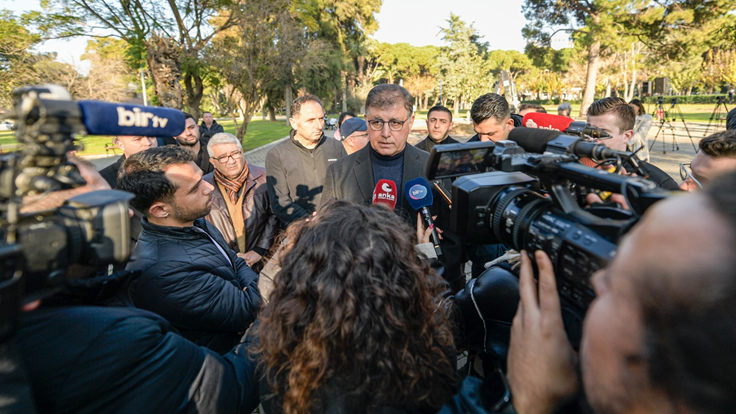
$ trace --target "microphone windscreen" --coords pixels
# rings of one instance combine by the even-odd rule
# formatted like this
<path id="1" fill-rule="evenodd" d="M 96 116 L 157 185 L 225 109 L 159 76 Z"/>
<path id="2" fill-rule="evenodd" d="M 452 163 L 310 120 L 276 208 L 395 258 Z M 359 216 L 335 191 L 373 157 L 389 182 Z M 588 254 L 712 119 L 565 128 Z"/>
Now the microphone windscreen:
<path id="1" fill-rule="evenodd" d="M 552 114 L 532 112 L 533 113 L 528 113 L 523 117 L 522 124 L 524 127 L 531 128 L 544 129 L 560 131 L 565 131 L 574 120 L 571 118 Z"/>
<path id="2" fill-rule="evenodd" d="M 377 183 L 373 193 L 372 202 L 374 204 L 383 204 L 389 207 L 393 210 L 395 209 L 396 205 L 398 189 L 394 181 L 385 179 L 381 179 Z"/>
<path id="3" fill-rule="evenodd" d="M 405 185 L 406 196 L 411 207 L 415 210 L 419 210 L 424 207 L 428 207 L 432 205 L 433 201 L 433 197 L 429 183 L 424 177 L 418 177 L 409 181 Z"/>
<path id="4" fill-rule="evenodd" d="M 544 153 L 548 142 L 563 134 L 563 132 L 546 129 L 522 128 L 515 128 L 510 131 L 508 139 L 515 142 L 527 152 L 540 154 Z"/>
<path id="5" fill-rule="evenodd" d="M 170 108 L 156 107 L 95 101 L 80 101 L 79 105 L 81 109 L 85 127 L 90 135 L 111 135 L 116 136 L 121 135 L 155 137 L 173 137 L 182 133 L 185 128 L 185 117 L 182 111 Z"/>

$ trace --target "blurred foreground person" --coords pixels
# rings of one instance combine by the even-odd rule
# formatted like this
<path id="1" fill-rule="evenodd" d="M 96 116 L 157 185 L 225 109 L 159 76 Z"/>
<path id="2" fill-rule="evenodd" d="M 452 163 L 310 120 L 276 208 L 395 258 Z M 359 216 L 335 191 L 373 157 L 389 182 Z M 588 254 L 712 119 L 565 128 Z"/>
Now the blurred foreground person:
<path id="1" fill-rule="evenodd" d="M 587 312 L 579 358 L 585 395 L 596 413 L 728 413 L 736 408 L 736 325 L 732 322 L 736 309 L 736 256 L 732 253 L 736 239 L 736 173 L 731 172 L 712 182 L 705 190 L 660 201 L 648 211 L 642 220 L 623 240 L 612 263 L 592 277 L 597 297 Z M 558 292 L 550 260 L 542 251 L 534 254 L 539 268 L 539 284 L 535 283 L 531 262 L 523 252 L 520 280 L 520 303 L 513 322 L 508 364 L 508 377 L 513 405 L 518 413 L 551 413 L 577 392 L 579 381 L 574 364 L 575 358 L 563 327 Z M 488 393 L 477 380 L 468 379 L 460 396 L 442 412 L 483 412 L 497 402 L 482 400 Z"/>
<path id="2" fill-rule="evenodd" d="M 258 404 L 257 386 L 253 377 L 255 363 L 247 357 L 246 344 L 240 344 L 223 356 L 187 340 L 167 321 L 154 313 L 139 309 L 97 306 L 114 299 L 117 286 L 125 284 L 135 273 L 125 272 L 110 276 L 74 280 L 74 272 L 68 272 L 65 287 L 55 295 L 28 305 L 21 319 L 19 330 L 12 340 L 30 382 L 33 400 L 39 413 L 194 413 L 231 414 L 252 412 Z M 67 198 L 108 186 L 92 166 L 71 158 L 78 167 L 88 186 L 51 193 L 39 201 L 23 207 L 27 213 L 59 207 Z M 1 401 L 0 412 L 13 408 L 11 401 Z"/>
<path id="3" fill-rule="evenodd" d="M 258 373 L 263 408 L 266 413 L 366 413 L 436 412 L 453 394 L 455 389 L 455 356 L 452 338 L 440 297 L 445 289 L 444 281 L 430 270 L 428 263 L 415 253 L 411 228 L 386 207 L 374 205 L 365 207 L 346 201 L 334 201 L 325 206 L 315 217 L 291 233 L 295 239 L 281 257 L 281 270 L 276 276 L 274 289 L 255 329 L 257 345 L 253 350 L 261 361 Z"/>
<path id="4" fill-rule="evenodd" d="M 699 150 L 689 164 L 680 164 L 680 176 L 683 181 L 679 187 L 681 190 L 691 192 L 700 189 L 704 185 L 717 176 L 726 172 L 736 170 L 736 130 L 728 130 L 713 134 L 699 141 Z"/>

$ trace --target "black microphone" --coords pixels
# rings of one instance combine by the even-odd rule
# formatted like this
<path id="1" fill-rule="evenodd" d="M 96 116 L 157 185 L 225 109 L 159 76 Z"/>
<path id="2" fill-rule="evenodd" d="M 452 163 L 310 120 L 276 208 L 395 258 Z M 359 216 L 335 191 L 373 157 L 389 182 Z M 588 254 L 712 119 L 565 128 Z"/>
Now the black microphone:
<path id="1" fill-rule="evenodd" d="M 596 160 L 600 160 L 619 157 L 628 158 L 632 153 L 608 148 L 604 145 L 586 141 L 581 138 L 565 134 L 559 131 L 545 129 L 525 128 L 515 128 L 510 131 L 508 139 L 515 142 L 527 152 L 543 154 L 542 153 L 549 152 L 563 154 L 575 155 L 579 157 L 587 157 Z"/>
<path id="2" fill-rule="evenodd" d="M 415 210 L 419 211 L 427 226 L 433 225 L 432 217 L 428 207 L 432 205 L 433 201 L 433 197 L 429 183 L 424 177 L 419 177 L 409 181 L 405 185 L 406 196 L 411 207 Z M 436 230 L 433 227 L 431 237 L 437 256 L 441 256 L 442 252 L 440 246 L 440 240 Z"/>

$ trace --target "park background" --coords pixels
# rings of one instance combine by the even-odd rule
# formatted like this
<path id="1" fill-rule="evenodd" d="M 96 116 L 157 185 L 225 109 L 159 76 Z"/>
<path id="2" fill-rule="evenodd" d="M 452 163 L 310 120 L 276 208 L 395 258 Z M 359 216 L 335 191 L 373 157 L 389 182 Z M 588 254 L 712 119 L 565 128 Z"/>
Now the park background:
<path id="1" fill-rule="evenodd" d="M 666 106 L 676 96 L 685 122 L 719 123 L 726 115 L 715 103 L 736 86 L 736 0 L 514 0 L 506 2 L 400 2 L 393 0 L 199 0 L 143 1 L 105 0 L 90 2 L 81 0 L 5 1 L 0 12 L 0 113 L 12 107 L 12 89 L 26 84 L 55 83 L 66 87 L 74 98 L 137 102 L 180 108 L 199 117 L 202 111 L 211 111 L 226 130 L 240 137 L 247 151 L 282 138 L 288 133 L 289 102 L 298 95 L 312 92 L 323 100 L 329 118 L 348 109 L 362 114 L 366 93 L 378 83 L 400 83 L 413 94 L 418 112 L 415 127 L 420 128 L 427 108 L 440 102 L 452 109 L 457 119 L 465 119 L 474 98 L 491 91 L 503 70 L 511 74 L 523 102 L 541 103 L 552 113 L 561 101 L 572 102 L 574 116 L 583 117 L 590 102 L 605 96 L 643 97 L 651 114 L 655 108 L 656 97 L 644 97 L 642 83 L 667 76 L 671 88 L 664 93 Z M 83 137 L 85 156 L 104 154 L 110 137 Z M 0 132 L 0 148 L 14 142 L 12 132 Z"/>

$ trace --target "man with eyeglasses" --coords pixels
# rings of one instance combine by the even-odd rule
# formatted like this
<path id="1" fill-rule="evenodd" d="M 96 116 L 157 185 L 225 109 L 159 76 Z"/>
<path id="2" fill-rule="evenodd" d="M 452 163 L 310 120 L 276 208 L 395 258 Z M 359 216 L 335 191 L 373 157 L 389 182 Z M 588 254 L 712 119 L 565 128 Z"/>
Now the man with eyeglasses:
<path id="1" fill-rule="evenodd" d="M 628 151 L 628 141 L 633 137 L 636 114 L 626 101 L 617 97 L 609 97 L 593 102 L 587 110 L 587 122 L 592 126 L 597 127 L 610 134 L 610 138 L 596 140 L 596 143 L 602 144 L 609 148 L 622 151 Z M 677 183 L 666 173 L 652 164 L 643 161 L 639 161 L 643 171 L 647 174 L 647 178 L 665 190 L 674 191 L 678 190 Z M 634 168 L 628 163 L 624 163 L 624 169 L 631 172 Z"/>
<path id="2" fill-rule="evenodd" d="M 367 205 L 371 203 L 376 183 L 383 179 L 395 182 L 400 194 L 396 198 L 395 211 L 416 228 L 417 212 L 411 208 L 406 198 L 403 184 L 410 180 L 424 175 L 425 165 L 428 159 L 428 153 L 406 143 L 414 121 L 413 108 L 413 99 L 407 90 L 396 84 L 382 84 L 373 88 L 367 96 L 365 117 L 368 128 L 369 145 L 329 166 L 326 174 L 324 191 L 322 195 L 322 205 L 333 198 L 350 200 Z"/>
<path id="3" fill-rule="evenodd" d="M 227 133 L 216 133 L 209 141 L 207 149 L 211 161 L 215 168 L 214 172 L 204 175 L 202 179 L 214 186 L 212 210 L 205 218 L 217 227 L 230 247 L 252 268 L 257 272 L 262 268 L 262 257 L 269 251 L 279 227 L 278 220 L 271 210 L 267 187 L 265 169 L 246 163 L 240 142 L 234 135 Z"/>
<path id="4" fill-rule="evenodd" d="M 267 153 L 265 165 L 267 173 L 268 190 L 272 209 L 284 228 L 293 221 L 311 215 L 316 210 L 323 188 L 327 166 L 347 155 L 341 143 L 334 139 L 326 139 L 323 132 L 325 121 L 325 117 L 321 101 L 315 95 L 305 95 L 295 99 L 291 105 L 291 115 L 290 122 L 292 130 L 288 139 L 275 146 Z"/>
<path id="5" fill-rule="evenodd" d="M 728 171 L 736 170 L 736 130 L 728 130 L 714 134 L 702 139 L 699 143 L 699 150 L 695 156 L 689 164 L 680 164 L 680 176 L 683 181 L 679 187 L 681 190 L 691 192 L 699 189 L 713 178 Z"/>

